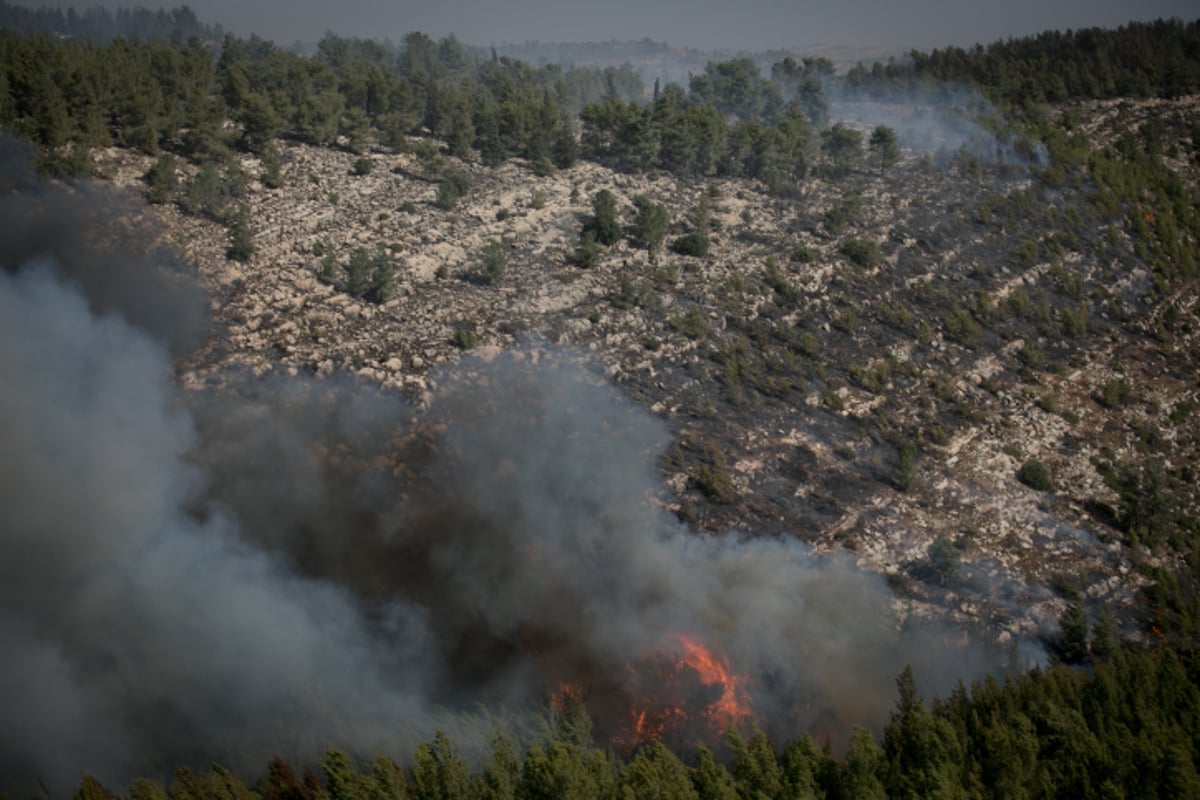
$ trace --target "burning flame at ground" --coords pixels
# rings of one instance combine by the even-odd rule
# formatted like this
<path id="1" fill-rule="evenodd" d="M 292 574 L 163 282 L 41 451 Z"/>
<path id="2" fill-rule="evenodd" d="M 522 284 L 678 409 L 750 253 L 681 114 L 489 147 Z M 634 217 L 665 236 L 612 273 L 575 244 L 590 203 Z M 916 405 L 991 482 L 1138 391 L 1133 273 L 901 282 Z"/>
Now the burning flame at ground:
<path id="1" fill-rule="evenodd" d="M 625 706 L 624 710 L 593 707 L 604 703 L 599 698 L 605 696 L 613 703 L 614 694 L 584 692 L 578 683 L 564 683 L 551 702 L 560 709 L 571 699 L 581 700 L 601 726 L 616 729 L 608 731 L 611 744 L 621 750 L 630 751 L 645 742 L 657 739 L 684 745 L 704 744 L 714 745 L 729 727 L 744 728 L 756 718 L 751 708 L 747 677 L 734 671 L 726 658 L 695 636 L 676 633 L 666 637 L 659 651 L 649 657 L 625 665 L 625 679 L 615 694 L 616 702 Z"/>

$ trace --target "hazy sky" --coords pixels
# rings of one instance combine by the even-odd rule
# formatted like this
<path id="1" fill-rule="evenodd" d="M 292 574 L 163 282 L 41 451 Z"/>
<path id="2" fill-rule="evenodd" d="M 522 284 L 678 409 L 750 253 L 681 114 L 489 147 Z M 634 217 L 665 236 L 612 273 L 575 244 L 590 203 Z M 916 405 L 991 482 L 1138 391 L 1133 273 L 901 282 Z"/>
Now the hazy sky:
<path id="1" fill-rule="evenodd" d="M 1045 30 L 1118 25 L 1130 21 L 1167 17 L 1200 18 L 1200 5 L 1194 0 L 862 0 L 503 0 L 492 2 L 474 0 L 192 0 L 188 4 L 205 20 L 217 22 L 239 34 L 254 32 L 283 44 L 319 38 L 327 29 L 345 35 L 398 40 L 405 33 L 417 29 L 437 38 L 453 32 L 464 42 L 481 45 L 524 42 L 530 40 L 567 42 L 650 38 L 680 46 L 758 50 L 818 44 L 926 49 L 948 44 L 966 45 Z M 105 0 L 104 5 L 178 6 L 185 0 L 164 3 Z M 72 0 L 58 0 L 47 5 L 70 5 Z M 88 0 L 80 0 L 80 8 L 93 4 Z"/>

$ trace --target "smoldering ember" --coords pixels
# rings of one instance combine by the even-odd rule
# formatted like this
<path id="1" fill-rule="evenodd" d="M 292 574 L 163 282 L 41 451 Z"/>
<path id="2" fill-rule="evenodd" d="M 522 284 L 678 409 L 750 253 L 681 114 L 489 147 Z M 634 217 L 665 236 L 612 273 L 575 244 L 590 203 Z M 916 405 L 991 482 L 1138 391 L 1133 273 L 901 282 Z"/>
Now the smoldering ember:
<path id="1" fill-rule="evenodd" d="M 313 49 L 234 37 L 185 10 L 74 14 L 0 5 L 0 277 L 1 695 L 11 723 L 0 732 L 0 793 L 86 798 L 440 796 L 925 796 L 1197 794 L 1197 463 L 1200 24 L 1170 20 L 918 53 L 869 66 L 811 53 L 701 54 L 647 42 L 545 46 L 561 63 L 409 33 L 399 45 L 326 35 Z"/>

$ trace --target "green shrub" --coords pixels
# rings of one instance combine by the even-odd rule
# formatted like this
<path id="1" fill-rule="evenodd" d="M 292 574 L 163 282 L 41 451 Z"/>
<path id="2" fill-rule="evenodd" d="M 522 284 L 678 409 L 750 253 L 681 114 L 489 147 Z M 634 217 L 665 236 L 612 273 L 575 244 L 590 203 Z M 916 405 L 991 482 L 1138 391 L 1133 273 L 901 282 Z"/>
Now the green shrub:
<path id="1" fill-rule="evenodd" d="M 961 553 L 947 535 L 941 534 L 935 540 L 928 549 L 929 566 L 942 585 L 946 585 L 956 576 L 961 560 Z"/>
<path id="2" fill-rule="evenodd" d="M 477 343 L 477 336 L 473 330 L 465 327 L 462 327 L 455 330 L 452 340 L 453 344 L 460 349 L 467 350 L 474 348 Z"/>
<path id="3" fill-rule="evenodd" d="M 447 172 L 439 183 L 435 200 L 435 205 L 443 209 L 452 208 L 460 198 L 464 196 L 470 187 L 470 178 L 460 169 L 454 168 L 447 171 Z"/>
<path id="4" fill-rule="evenodd" d="M 1030 267 L 1037 263 L 1039 252 L 1039 247 L 1038 242 L 1033 238 L 1022 243 L 1017 249 L 1014 254 L 1014 261 L 1021 266 Z"/>
<path id="5" fill-rule="evenodd" d="M 865 269 L 871 269 L 877 267 L 882 261 L 882 255 L 878 243 L 872 240 L 860 239 L 852 239 L 844 242 L 839 251 L 855 265 Z"/>
<path id="6" fill-rule="evenodd" d="M 702 257 L 707 255 L 709 247 L 709 240 L 706 234 L 699 232 L 691 232 L 672 241 L 671 247 L 672 251 L 678 254 L 686 256 Z"/>
<path id="7" fill-rule="evenodd" d="M 636 307 L 645 307 L 652 296 L 652 285 L 646 280 L 635 281 L 628 278 L 622 278 L 619 283 L 617 291 L 609 295 L 609 300 L 615 308 L 626 310 Z"/>
<path id="8" fill-rule="evenodd" d="M 491 285 L 499 281 L 505 273 L 507 268 L 507 258 L 502 244 L 497 241 L 492 241 L 481 250 L 479 263 L 476 268 L 469 273 L 469 279 L 474 282 Z"/>
<path id="9" fill-rule="evenodd" d="M 1017 477 L 1020 482 L 1037 491 L 1046 492 L 1053 491 L 1054 487 L 1049 471 L 1042 463 L 1034 459 L 1029 459 L 1021 466 L 1017 473 Z"/>
<path id="10" fill-rule="evenodd" d="M 806 331 L 799 337 L 798 345 L 801 351 L 806 355 L 810 357 L 815 357 L 821 352 L 821 342 L 812 332 Z"/>
<path id="11" fill-rule="evenodd" d="M 791 251 L 790 258 L 793 262 L 800 263 L 810 263 L 816 259 L 811 249 L 803 245 L 799 245 Z"/>
<path id="12" fill-rule="evenodd" d="M 1040 409 L 1048 413 L 1056 413 L 1060 407 L 1060 399 L 1058 394 L 1052 390 L 1047 390 L 1038 397 L 1037 404 Z"/>
<path id="13" fill-rule="evenodd" d="M 964 309 L 956 303 L 952 308 L 943 318 L 943 325 L 947 337 L 961 343 L 971 343 L 977 341 L 982 334 L 982 327 L 970 312 Z"/>
<path id="14" fill-rule="evenodd" d="M 593 232 L 589 230 L 584 230 L 573 254 L 573 259 L 580 267 L 589 268 L 595 265 L 604 251 L 604 247 L 597 241 Z"/>
<path id="15" fill-rule="evenodd" d="M 370 158 L 362 157 L 354 161 L 352 167 L 352 174 L 359 176 L 363 176 L 368 174 L 372 171 L 373 163 Z"/>
<path id="16" fill-rule="evenodd" d="M 1023 341 L 1022 346 L 1018 352 L 1018 356 L 1021 362 L 1031 367 L 1039 367 L 1045 360 L 1044 353 L 1029 339 L 1027 338 Z"/>
<path id="17" fill-rule="evenodd" d="M 731 504 L 735 497 L 735 489 L 731 478 L 722 468 L 705 465 L 700 465 L 695 478 L 698 488 L 712 501 L 719 504 Z"/>
<path id="18" fill-rule="evenodd" d="M 692 339 L 699 339 L 709 331 L 709 320 L 699 308 L 693 307 L 688 311 L 673 318 L 670 323 L 675 330 Z"/>
<path id="19" fill-rule="evenodd" d="M 175 157 L 170 154 L 163 154 L 153 163 L 143 178 L 149 187 L 146 193 L 147 202 L 158 204 L 166 202 L 173 193 L 178 185 Z"/>
<path id="20" fill-rule="evenodd" d="M 325 244 L 321 247 L 322 251 L 320 263 L 321 267 L 318 278 L 323 284 L 332 285 L 336 282 L 337 276 L 337 255 L 330 245 Z M 316 246 L 313 251 L 316 252 Z"/>
<path id="21" fill-rule="evenodd" d="M 1107 381 L 1097 396 L 1097 401 L 1106 408 L 1115 409 L 1125 404 L 1131 391 L 1131 386 L 1127 381 L 1121 380 Z"/>
<path id="22" fill-rule="evenodd" d="M 823 216 L 822 222 L 826 230 L 833 236 L 837 236 L 845 232 L 850 222 L 849 216 L 846 210 L 840 207 L 835 207 L 826 212 Z"/>

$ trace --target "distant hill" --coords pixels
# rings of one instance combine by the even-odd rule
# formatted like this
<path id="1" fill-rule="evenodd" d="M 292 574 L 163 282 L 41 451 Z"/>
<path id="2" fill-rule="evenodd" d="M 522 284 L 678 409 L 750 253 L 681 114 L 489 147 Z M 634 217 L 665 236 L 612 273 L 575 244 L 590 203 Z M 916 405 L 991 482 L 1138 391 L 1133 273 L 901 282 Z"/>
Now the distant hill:
<path id="1" fill-rule="evenodd" d="M 115 13 L 97 5 L 80 12 L 73 7 L 67 8 L 46 6 L 34 9 L 16 5 L 0 0 L 0 28 L 31 34 L 46 34 L 86 40 L 98 44 L 106 44 L 119 36 L 132 39 L 169 39 L 184 41 L 194 37 L 202 41 L 217 42 L 225 36 L 221 25 L 201 22 L 191 8 L 185 5 L 169 10 L 162 9 L 154 10 L 141 7 L 117 9 Z"/>

